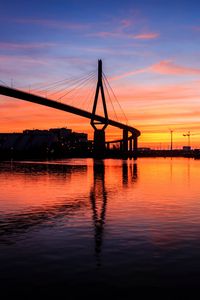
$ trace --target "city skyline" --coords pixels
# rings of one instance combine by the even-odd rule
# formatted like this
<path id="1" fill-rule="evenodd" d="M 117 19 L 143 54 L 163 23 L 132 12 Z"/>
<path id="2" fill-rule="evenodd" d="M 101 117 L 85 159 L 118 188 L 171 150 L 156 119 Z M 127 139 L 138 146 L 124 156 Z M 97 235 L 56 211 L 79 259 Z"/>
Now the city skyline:
<path id="1" fill-rule="evenodd" d="M 140 146 L 163 147 L 170 147 L 170 130 L 173 130 L 173 147 L 179 147 L 187 144 L 187 137 L 182 135 L 191 131 L 191 146 L 199 147 L 200 128 L 199 121 L 200 111 L 199 90 L 200 68 L 198 47 L 200 43 L 200 22 L 198 14 L 200 6 L 196 1 L 168 1 L 167 5 L 164 1 L 122 1 L 66 1 L 45 1 L 41 3 L 37 0 L 28 4 L 24 1 L 8 1 L 2 5 L 1 14 L 1 25 L 2 29 L 0 45 L 1 79 L 9 85 L 19 88 L 33 85 L 39 82 L 52 82 L 81 74 L 85 74 L 95 69 L 98 58 L 102 58 L 104 70 L 115 93 L 126 115 L 130 125 L 139 129 L 142 134 L 139 140 Z M 0 105 L 2 112 L 0 123 L 1 132 L 21 131 L 27 128 L 33 128 L 46 129 L 52 127 L 69 127 L 75 130 L 87 132 L 92 138 L 92 130 L 88 121 L 63 112 L 52 111 L 52 109 L 16 100 L 9 100 L 1 96 Z M 118 133 L 111 127 L 108 131 L 108 138 L 116 137 Z"/>

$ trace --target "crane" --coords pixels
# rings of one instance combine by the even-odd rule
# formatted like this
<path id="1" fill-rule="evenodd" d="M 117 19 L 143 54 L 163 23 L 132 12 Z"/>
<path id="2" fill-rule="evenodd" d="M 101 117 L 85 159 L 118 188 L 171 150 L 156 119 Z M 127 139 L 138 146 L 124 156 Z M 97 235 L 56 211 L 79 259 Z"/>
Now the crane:
<path id="1" fill-rule="evenodd" d="M 189 130 L 186 134 L 183 134 L 183 136 L 187 136 L 188 138 L 188 147 L 190 147 L 190 136 L 191 134 Z"/>
<path id="2" fill-rule="evenodd" d="M 199 135 L 200 133 L 193 133 L 192 135 L 190 131 L 186 132 L 188 133 L 183 134 L 183 136 L 187 136 L 188 138 L 188 147 L 190 147 L 190 136 L 193 135 Z"/>

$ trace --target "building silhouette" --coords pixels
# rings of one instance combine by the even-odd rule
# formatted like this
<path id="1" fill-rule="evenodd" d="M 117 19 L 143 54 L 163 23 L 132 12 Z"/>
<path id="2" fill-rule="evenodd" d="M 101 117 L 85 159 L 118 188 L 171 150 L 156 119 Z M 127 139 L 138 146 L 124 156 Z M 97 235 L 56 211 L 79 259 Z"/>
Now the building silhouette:
<path id="1" fill-rule="evenodd" d="M 87 134 L 74 132 L 70 129 L 64 128 L 52 128 L 48 130 L 40 130 L 36 129 L 32 130 L 25 130 L 21 133 L 0 133 L 0 152 L 1 158 L 56 158 L 63 157 L 80 156 L 84 157 L 89 155 L 88 151 L 89 145 Z"/>

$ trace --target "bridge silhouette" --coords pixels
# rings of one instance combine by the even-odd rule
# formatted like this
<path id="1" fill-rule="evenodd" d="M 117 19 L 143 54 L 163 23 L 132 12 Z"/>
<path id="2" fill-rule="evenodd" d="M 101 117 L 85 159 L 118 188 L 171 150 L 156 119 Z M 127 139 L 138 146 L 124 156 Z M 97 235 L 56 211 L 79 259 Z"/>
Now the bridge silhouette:
<path id="1" fill-rule="evenodd" d="M 111 119 L 108 116 L 103 82 L 102 77 L 102 60 L 98 60 L 98 77 L 95 96 L 93 106 L 92 112 L 87 111 L 76 107 L 50 99 L 28 92 L 4 85 L 0 85 L 0 95 L 8 96 L 9 97 L 27 101 L 70 113 L 89 119 L 94 131 L 93 151 L 94 157 L 99 158 L 104 158 L 106 154 L 106 149 L 110 149 L 110 144 L 119 142 L 122 156 L 124 158 L 132 157 L 137 158 L 137 150 L 138 138 L 140 135 L 140 131 L 133 127 Z M 110 141 L 105 141 L 105 131 L 108 125 L 110 125 L 123 130 L 122 139 Z M 99 99 L 99 94 L 101 94 L 103 109 L 104 116 L 96 114 L 97 106 Z"/>

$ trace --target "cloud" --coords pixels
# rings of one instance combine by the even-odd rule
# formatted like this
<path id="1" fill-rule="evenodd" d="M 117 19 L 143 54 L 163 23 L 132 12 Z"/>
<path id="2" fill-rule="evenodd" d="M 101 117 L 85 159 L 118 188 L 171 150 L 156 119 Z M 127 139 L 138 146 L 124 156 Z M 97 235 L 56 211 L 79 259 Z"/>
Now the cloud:
<path id="1" fill-rule="evenodd" d="M 113 37 L 114 38 L 129 39 L 146 40 L 152 40 L 157 38 L 161 35 L 160 34 L 155 32 L 148 33 L 135 34 L 131 34 L 124 32 L 101 31 L 100 32 L 92 33 L 93 34 L 88 34 L 88 36 L 91 36 L 105 38 Z"/>
<path id="2" fill-rule="evenodd" d="M 146 40 L 150 40 L 158 38 L 160 35 L 161 34 L 154 32 L 149 33 L 151 32 L 147 33 L 143 33 L 134 35 L 130 35 L 130 37 L 134 38 L 132 39 Z"/>
<path id="3" fill-rule="evenodd" d="M 87 36 L 96 37 L 107 38 L 111 37 L 115 37 L 120 38 L 118 37 L 123 37 L 124 35 L 118 32 L 117 32 L 102 31 L 98 32 L 87 34 Z"/>
<path id="4" fill-rule="evenodd" d="M 200 68 L 196 68 L 188 67 L 177 65 L 172 62 L 168 60 L 167 61 L 163 60 L 164 61 L 161 61 L 156 64 L 152 65 L 148 67 L 135 70 L 126 72 L 109 78 L 110 81 L 116 80 L 135 75 L 143 73 L 157 73 L 163 75 L 200 75 Z"/>
<path id="5" fill-rule="evenodd" d="M 125 19 L 121 20 L 120 24 L 121 22 L 121 28 L 124 28 L 122 29 L 130 27 L 133 23 L 133 20 L 131 19 Z"/>
<path id="6" fill-rule="evenodd" d="M 26 63 L 27 64 L 33 64 L 48 65 L 48 61 L 43 59 L 34 58 L 27 56 L 20 56 L 14 55 L 16 56 L 6 55 L 0 55 L 0 62 L 3 63 L 9 63 L 9 67 L 11 65 L 13 68 L 13 64 L 17 64 L 16 65 L 21 63 L 22 64 Z"/>
<path id="7" fill-rule="evenodd" d="M 21 50 L 39 49 L 47 48 L 49 47 L 56 46 L 56 44 L 54 43 L 14 43 L 0 42 L 0 49 L 5 50 L 14 50 L 18 49 Z"/>
<path id="8" fill-rule="evenodd" d="M 184 107 L 192 106 L 194 103 L 194 106 L 199 107 L 199 96 L 200 98 L 199 82 L 191 81 L 185 82 L 178 84 L 157 84 L 153 85 L 151 84 L 147 85 L 147 83 L 143 84 L 131 84 L 131 86 L 124 88 L 123 85 L 117 85 L 115 91 L 116 94 L 120 100 L 126 103 L 133 101 L 135 106 L 143 107 L 148 109 L 152 107 L 154 109 L 160 105 L 159 101 L 162 101 L 162 105 L 168 105 L 170 102 L 170 106 L 174 106 L 179 103 L 184 103 Z"/>
<path id="9" fill-rule="evenodd" d="M 107 78 L 111 81 L 112 81 L 120 79 L 131 76 L 143 73 L 146 73 L 148 70 L 148 68 L 143 68 L 145 69 L 139 69 L 132 71 L 127 72 L 114 76 Z"/>
<path id="10" fill-rule="evenodd" d="M 194 26 L 191 28 L 195 31 L 200 31 L 200 26 Z"/>
<path id="11" fill-rule="evenodd" d="M 160 61 L 160 62 L 156 64 L 151 66 L 149 69 L 150 70 L 153 72 L 161 74 L 172 75 L 200 75 L 200 69 L 196 68 L 181 66 L 177 65 L 170 61 Z"/>
<path id="12" fill-rule="evenodd" d="M 78 30 L 82 30 L 87 28 L 90 27 L 89 24 L 80 23 L 70 22 L 66 22 L 57 20 L 45 19 L 15 19 L 14 21 L 17 23 L 27 24 L 31 24 L 43 26 L 53 28 L 63 29 Z"/>
<path id="13" fill-rule="evenodd" d="M 161 120 L 166 119 L 169 121 L 172 119 L 183 119 L 185 120 L 187 118 L 199 118 L 200 116 L 200 111 L 197 110 L 185 112 L 181 112 L 180 109 L 177 112 L 176 109 L 173 113 L 170 109 L 168 112 L 163 112 L 163 111 L 161 108 L 160 111 L 156 113 L 146 111 L 142 113 L 134 113 L 134 120 L 140 120 L 138 121 L 149 120 Z"/>
<path id="14" fill-rule="evenodd" d="M 0 98 L 0 105 L 1 111 L 4 110 L 11 109 L 20 108 L 19 102 L 17 102 L 14 100 L 7 101 L 9 100 L 5 98 L 6 99 L 2 101 L 2 100 L 4 96 L 1 95 Z"/>
<path id="15" fill-rule="evenodd" d="M 155 32 L 144 31 L 139 28 L 138 27 L 138 22 L 137 18 L 133 17 L 134 18 L 130 18 L 119 20 L 114 20 L 114 22 L 111 22 L 105 26 L 105 24 L 102 24 L 101 28 L 106 28 L 106 30 L 102 30 L 86 34 L 89 36 L 104 38 L 110 38 L 127 39 L 148 40 L 157 39 L 160 35 L 159 33 Z M 140 33 L 137 32 L 139 31 Z"/>

